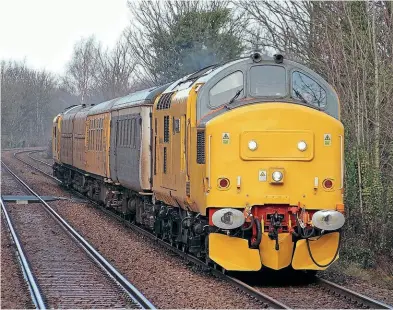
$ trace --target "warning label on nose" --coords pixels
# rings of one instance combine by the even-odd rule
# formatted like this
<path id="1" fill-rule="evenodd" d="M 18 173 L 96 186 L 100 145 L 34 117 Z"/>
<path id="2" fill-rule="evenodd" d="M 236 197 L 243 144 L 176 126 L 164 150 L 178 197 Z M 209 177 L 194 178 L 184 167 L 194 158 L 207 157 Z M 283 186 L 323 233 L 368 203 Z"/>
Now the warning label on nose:
<path id="1" fill-rule="evenodd" d="M 324 134 L 324 145 L 326 146 L 330 146 L 331 144 L 331 134 Z"/>
<path id="2" fill-rule="evenodd" d="M 229 144 L 230 140 L 230 136 L 229 133 L 223 133 L 222 136 L 222 143 L 225 144 Z"/>
<path id="3" fill-rule="evenodd" d="M 261 182 L 265 182 L 267 179 L 267 175 L 266 170 L 259 170 L 259 181 Z"/>

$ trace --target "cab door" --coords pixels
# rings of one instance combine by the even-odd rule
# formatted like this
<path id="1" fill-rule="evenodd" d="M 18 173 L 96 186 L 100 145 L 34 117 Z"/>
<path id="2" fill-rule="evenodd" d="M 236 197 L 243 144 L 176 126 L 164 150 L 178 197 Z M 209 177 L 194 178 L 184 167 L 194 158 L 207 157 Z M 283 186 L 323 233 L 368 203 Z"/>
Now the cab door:
<path id="1" fill-rule="evenodd" d="M 61 121 L 61 116 L 57 116 L 54 121 L 53 124 L 52 144 L 52 152 L 54 161 L 60 162 L 60 144 L 61 132 L 60 127 Z"/>
<path id="2" fill-rule="evenodd" d="M 119 141 L 120 132 L 119 123 L 119 112 L 117 111 L 112 111 L 111 113 L 110 130 L 110 136 L 109 163 L 110 177 L 113 181 L 118 182 L 117 171 L 118 164 L 117 163 L 118 159 L 117 158 L 117 152 L 118 152 L 117 148 Z"/>

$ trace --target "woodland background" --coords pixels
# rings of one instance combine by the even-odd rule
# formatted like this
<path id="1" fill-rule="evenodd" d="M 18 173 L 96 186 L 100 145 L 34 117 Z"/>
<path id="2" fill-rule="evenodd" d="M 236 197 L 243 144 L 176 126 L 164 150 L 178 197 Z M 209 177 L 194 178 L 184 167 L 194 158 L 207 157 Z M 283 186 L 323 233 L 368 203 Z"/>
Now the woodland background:
<path id="1" fill-rule="evenodd" d="M 316 71 L 335 87 L 341 101 L 342 117 L 346 133 L 346 185 L 345 189 L 346 219 L 344 245 L 340 256 L 365 268 L 387 264 L 393 257 L 393 2 L 384 1 L 362 2 L 268 2 L 244 0 L 236 1 L 165 1 L 153 2 L 144 0 L 137 2 L 129 0 L 129 7 L 134 17 L 119 39 L 115 49 L 107 50 L 93 37 L 85 38 L 75 44 L 72 58 L 69 62 L 65 76 L 56 76 L 49 72 L 33 70 L 24 63 L 3 59 L 1 63 L 1 119 L 2 125 L 1 144 L 2 148 L 44 145 L 50 140 L 51 124 L 53 117 L 70 105 L 82 103 L 97 103 L 155 85 L 160 85 L 174 80 L 208 65 L 246 55 L 253 49 L 271 54 L 280 51 L 286 58 L 302 62 Z"/>

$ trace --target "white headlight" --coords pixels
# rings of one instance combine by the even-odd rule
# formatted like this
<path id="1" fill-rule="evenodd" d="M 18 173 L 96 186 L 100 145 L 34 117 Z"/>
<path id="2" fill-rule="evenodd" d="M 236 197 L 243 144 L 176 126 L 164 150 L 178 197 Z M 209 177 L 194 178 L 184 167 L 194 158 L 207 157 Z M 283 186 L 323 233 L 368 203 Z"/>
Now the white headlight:
<path id="1" fill-rule="evenodd" d="M 253 140 L 251 140 L 250 142 L 249 140 L 248 147 L 251 151 L 253 151 L 257 149 L 257 142 Z"/>
<path id="2" fill-rule="evenodd" d="M 298 144 L 298 149 L 301 151 L 305 151 L 307 149 L 307 145 L 305 141 L 300 141 Z"/>
<path id="3" fill-rule="evenodd" d="M 340 228 L 344 225 L 345 221 L 345 218 L 343 214 L 337 211 L 333 210 L 323 210 L 315 212 L 313 216 L 312 221 L 313 226 L 314 226 L 322 230 L 326 230 L 330 231 L 332 230 L 336 230 Z"/>
<path id="4" fill-rule="evenodd" d="M 244 215 L 243 214 L 240 210 L 229 208 L 224 208 L 226 209 L 221 209 L 215 212 L 212 217 L 212 221 L 214 225 L 222 229 L 234 229 L 239 227 L 243 225 L 245 221 Z"/>
<path id="5" fill-rule="evenodd" d="M 273 181 L 278 182 L 279 182 L 283 179 L 283 175 L 282 172 L 278 171 L 274 171 L 272 175 L 272 177 Z"/>

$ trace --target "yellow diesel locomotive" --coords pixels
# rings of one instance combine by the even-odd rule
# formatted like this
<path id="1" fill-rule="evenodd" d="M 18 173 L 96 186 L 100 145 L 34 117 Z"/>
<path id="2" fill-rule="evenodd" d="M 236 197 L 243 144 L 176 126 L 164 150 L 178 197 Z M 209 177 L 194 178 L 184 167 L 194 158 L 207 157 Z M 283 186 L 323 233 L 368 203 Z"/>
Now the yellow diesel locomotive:
<path id="1" fill-rule="evenodd" d="M 277 270 L 289 267 L 298 270 L 324 270 L 338 258 L 341 230 L 344 223 L 343 187 L 344 183 L 344 130 L 340 119 L 339 100 L 333 88 L 320 76 L 305 66 L 285 59 L 280 55 L 269 57 L 254 53 L 248 57 L 204 68 L 171 84 L 142 91 L 93 106 L 80 105 L 69 109 L 55 118 L 53 128 L 53 139 L 54 174 L 66 184 L 113 209 L 123 213 L 136 223 L 154 232 L 157 236 L 210 263 L 215 263 L 226 270 L 241 271 L 258 271 L 263 267 Z"/>

